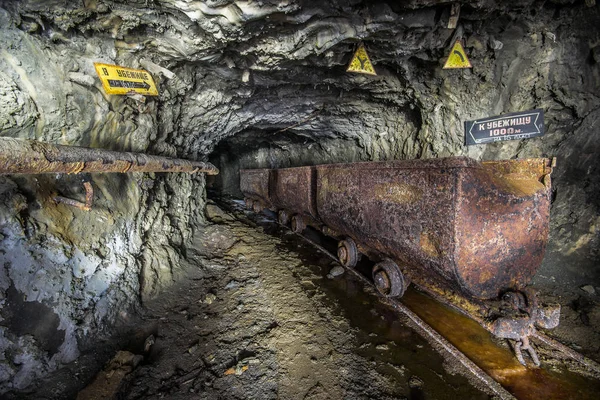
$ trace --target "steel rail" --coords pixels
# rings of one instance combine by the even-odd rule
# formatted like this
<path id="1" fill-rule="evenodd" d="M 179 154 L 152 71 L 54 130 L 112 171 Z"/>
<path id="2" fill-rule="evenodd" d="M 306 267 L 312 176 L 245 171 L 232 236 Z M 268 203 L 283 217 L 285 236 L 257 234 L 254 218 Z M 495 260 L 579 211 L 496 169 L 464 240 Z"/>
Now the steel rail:
<path id="1" fill-rule="evenodd" d="M 543 343 L 561 352 L 571 358 L 579 362 L 583 365 L 600 375 L 600 364 L 593 360 L 588 358 L 565 345 L 536 330 L 532 333 L 531 337 L 538 340 Z"/>
<path id="2" fill-rule="evenodd" d="M 446 351 L 449 355 L 453 357 L 475 377 L 501 399 L 511 400 L 516 398 L 499 383 L 478 366 L 459 350 L 416 314 L 406 306 L 398 301 L 384 297 L 375 290 L 381 302 L 393 308 L 407 317 L 414 324 L 416 328 L 423 336 L 428 338 Z M 325 248 L 299 233 L 295 233 L 296 235 L 317 248 L 336 262 L 339 262 L 336 256 L 331 253 Z M 352 273 L 358 280 L 370 287 L 374 286 L 369 280 L 357 271 L 353 269 L 344 267 L 345 270 Z M 278 224 L 284 226 L 289 230 L 288 226 Z"/>
<path id="3" fill-rule="evenodd" d="M 465 354 L 452 344 L 408 307 L 399 301 L 385 297 L 376 290 L 380 302 L 405 315 L 412 323 L 414 328 L 433 345 L 437 345 L 447 354 L 455 359 L 470 373 L 501 399 L 515 399 L 516 397 L 505 389 L 501 384 L 471 360 Z M 600 369 L 600 364 L 588 358 L 544 334 L 534 329 L 530 337 L 548 346 L 579 362 L 593 372 L 598 373 Z M 319 244 L 298 232 L 291 231 L 308 243 L 320 250 L 330 258 L 339 263 L 338 257 Z M 353 269 L 342 266 L 347 271 L 351 272 L 355 278 L 369 287 L 374 287 L 373 283 L 359 272 Z M 482 321 L 468 313 L 465 314 L 480 324 L 484 329 L 489 330 L 481 324 Z M 289 230 L 290 227 L 275 220 L 277 224 Z M 452 308 L 464 313 L 466 312 L 451 304 Z"/>

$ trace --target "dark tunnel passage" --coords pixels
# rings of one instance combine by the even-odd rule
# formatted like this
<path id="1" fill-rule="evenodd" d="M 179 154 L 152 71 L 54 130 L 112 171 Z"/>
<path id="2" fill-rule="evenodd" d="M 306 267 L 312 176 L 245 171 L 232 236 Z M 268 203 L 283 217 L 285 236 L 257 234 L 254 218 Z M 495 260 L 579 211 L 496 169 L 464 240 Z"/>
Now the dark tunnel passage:
<path id="1" fill-rule="evenodd" d="M 368 157 L 355 140 L 334 138 L 314 138 L 309 135 L 274 131 L 254 131 L 250 130 L 239 134 L 220 143 L 209 159 L 219 168 L 220 174 L 208 179 L 207 187 L 222 195 L 227 195 L 239 198 L 243 197 L 239 184 L 240 180 L 239 169 L 244 168 L 282 168 L 331 163 L 367 161 Z"/>

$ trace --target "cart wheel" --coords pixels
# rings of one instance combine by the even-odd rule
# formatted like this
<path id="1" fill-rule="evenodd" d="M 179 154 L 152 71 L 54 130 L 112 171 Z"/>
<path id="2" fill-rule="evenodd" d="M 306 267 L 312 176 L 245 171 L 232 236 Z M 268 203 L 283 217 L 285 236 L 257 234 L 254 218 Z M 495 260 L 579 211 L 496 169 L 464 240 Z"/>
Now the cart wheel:
<path id="1" fill-rule="evenodd" d="M 348 268 L 354 268 L 359 260 L 359 253 L 355 242 L 351 238 L 347 238 L 338 242 L 338 246 L 337 255 L 339 260 L 342 265 Z"/>
<path id="2" fill-rule="evenodd" d="M 385 296 L 390 298 L 397 297 L 402 297 L 406 289 L 408 281 L 406 281 L 400 269 L 397 264 L 390 260 L 385 260 L 378 263 L 373 267 L 372 274 L 375 285 L 378 291 Z"/>
<path id="3" fill-rule="evenodd" d="M 302 233 L 306 227 L 306 225 L 301 215 L 297 214 L 293 216 L 292 215 L 291 224 L 291 229 L 296 233 Z"/>
<path id="4" fill-rule="evenodd" d="M 245 201 L 245 205 L 247 210 L 252 210 L 253 208 L 253 200 L 249 198 L 246 198 Z"/>
<path id="5" fill-rule="evenodd" d="M 257 201 L 253 202 L 253 210 L 255 213 L 259 213 L 262 212 L 263 208 L 262 203 L 261 205 L 260 201 Z"/>
<path id="6" fill-rule="evenodd" d="M 289 212 L 284 209 L 280 209 L 278 213 L 278 222 L 283 225 L 287 226 L 290 222 L 290 217 Z"/>

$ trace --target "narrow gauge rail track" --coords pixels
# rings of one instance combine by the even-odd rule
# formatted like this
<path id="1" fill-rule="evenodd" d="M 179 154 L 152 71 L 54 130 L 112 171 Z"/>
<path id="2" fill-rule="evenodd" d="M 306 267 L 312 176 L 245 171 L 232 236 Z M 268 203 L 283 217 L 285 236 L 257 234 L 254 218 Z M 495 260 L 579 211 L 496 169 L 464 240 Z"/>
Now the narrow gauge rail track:
<path id="1" fill-rule="evenodd" d="M 341 266 L 347 271 L 351 273 L 356 278 L 365 285 L 373 287 L 374 291 L 379 297 L 381 302 L 409 318 L 418 332 L 431 342 L 432 342 L 456 360 L 479 381 L 493 392 L 494 394 L 502 399 L 515 399 L 515 397 L 500 384 L 484 371 L 422 319 L 414 312 L 400 301 L 385 297 L 376 290 L 373 283 L 358 271 L 354 269 Z M 317 248 L 333 260 L 338 263 L 340 262 L 335 255 L 322 246 L 308 238 L 298 233 L 294 233 L 298 236 Z"/>
<path id="2" fill-rule="evenodd" d="M 342 266 L 345 270 L 367 286 L 372 287 L 381 302 L 397 312 L 407 317 L 412 323 L 412 327 L 434 346 L 456 361 L 479 382 L 501 399 L 508 399 L 575 398 L 581 399 L 586 397 L 580 393 L 570 392 L 578 389 L 565 377 L 564 382 L 552 375 L 535 372 L 544 369 L 538 368 L 529 369 L 518 364 L 517 368 L 523 370 L 509 373 L 501 383 L 487 372 L 448 340 L 414 311 L 400 300 L 386 297 L 377 291 L 373 282 L 355 269 Z M 600 364 L 588 358 L 540 332 L 536 332 L 532 337 L 570 358 L 579 362 L 590 371 L 596 374 L 600 374 Z M 334 261 L 339 264 L 339 258 L 321 245 L 301 234 L 290 230 L 297 236 L 318 249 Z M 535 388 L 545 387 L 548 393 L 553 393 L 553 397 L 541 397 Z M 434 299 L 441 307 L 449 306 L 468 318 L 472 318 L 462 310 Z M 516 361 L 509 350 L 505 351 L 511 360 Z M 477 322 L 473 321 L 483 332 L 488 333 Z M 290 229 L 290 227 L 274 221 L 285 228 Z M 523 374 L 521 378 L 514 379 L 519 373 Z M 527 379 L 535 379 L 532 385 Z M 565 383 L 566 387 L 560 388 L 561 384 Z M 589 398 L 594 398 L 591 392 Z M 505 386 L 512 390 L 507 390 Z"/>
<path id="3" fill-rule="evenodd" d="M 462 310 L 437 300 L 433 297 L 426 297 L 421 294 L 416 294 L 412 301 L 405 301 L 412 296 L 405 296 L 403 301 L 383 296 L 375 287 L 374 283 L 356 269 L 344 267 L 344 269 L 360 282 L 372 288 L 378 296 L 380 302 L 396 312 L 407 317 L 414 329 L 445 357 L 454 360 L 462 367 L 465 374 L 470 374 L 473 380 L 485 387 L 494 395 L 501 399 L 520 399 L 524 400 L 546 398 L 552 399 L 575 398 L 580 399 L 595 398 L 597 386 L 585 387 L 586 378 L 574 373 L 551 373 L 542 368 L 521 367 L 508 349 L 495 345 L 497 351 L 491 357 L 500 355 L 505 367 L 487 363 L 463 352 L 434 327 L 423 318 L 413 308 L 415 301 L 419 302 L 426 299 L 442 308 L 449 307 L 459 312 L 449 318 L 461 317 L 470 321 L 486 335 L 490 334 Z M 600 376 L 600 364 L 586 357 L 540 332 L 536 332 L 532 337 L 541 343 L 562 353 L 566 356 L 581 363 L 586 369 L 597 376 Z M 321 251 L 325 255 L 339 264 L 339 259 L 327 248 L 304 235 L 293 231 L 289 226 L 279 223 L 276 218 L 269 218 L 272 222 L 289 230 L 300 238 Z M 581 379 L 573 383 L 573 377 Z"/>

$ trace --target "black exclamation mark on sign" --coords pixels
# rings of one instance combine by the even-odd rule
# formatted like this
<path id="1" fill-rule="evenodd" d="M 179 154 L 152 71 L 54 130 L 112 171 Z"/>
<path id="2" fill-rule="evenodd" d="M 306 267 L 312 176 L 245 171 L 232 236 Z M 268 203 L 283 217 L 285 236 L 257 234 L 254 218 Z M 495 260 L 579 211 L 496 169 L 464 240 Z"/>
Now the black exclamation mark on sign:
<path id="1" fill-rule="evenodd" d="M 108 76 L 109 75 L 107 69 L 104 67 L 102 67 L 102 70 L 105 76 Z"/>

